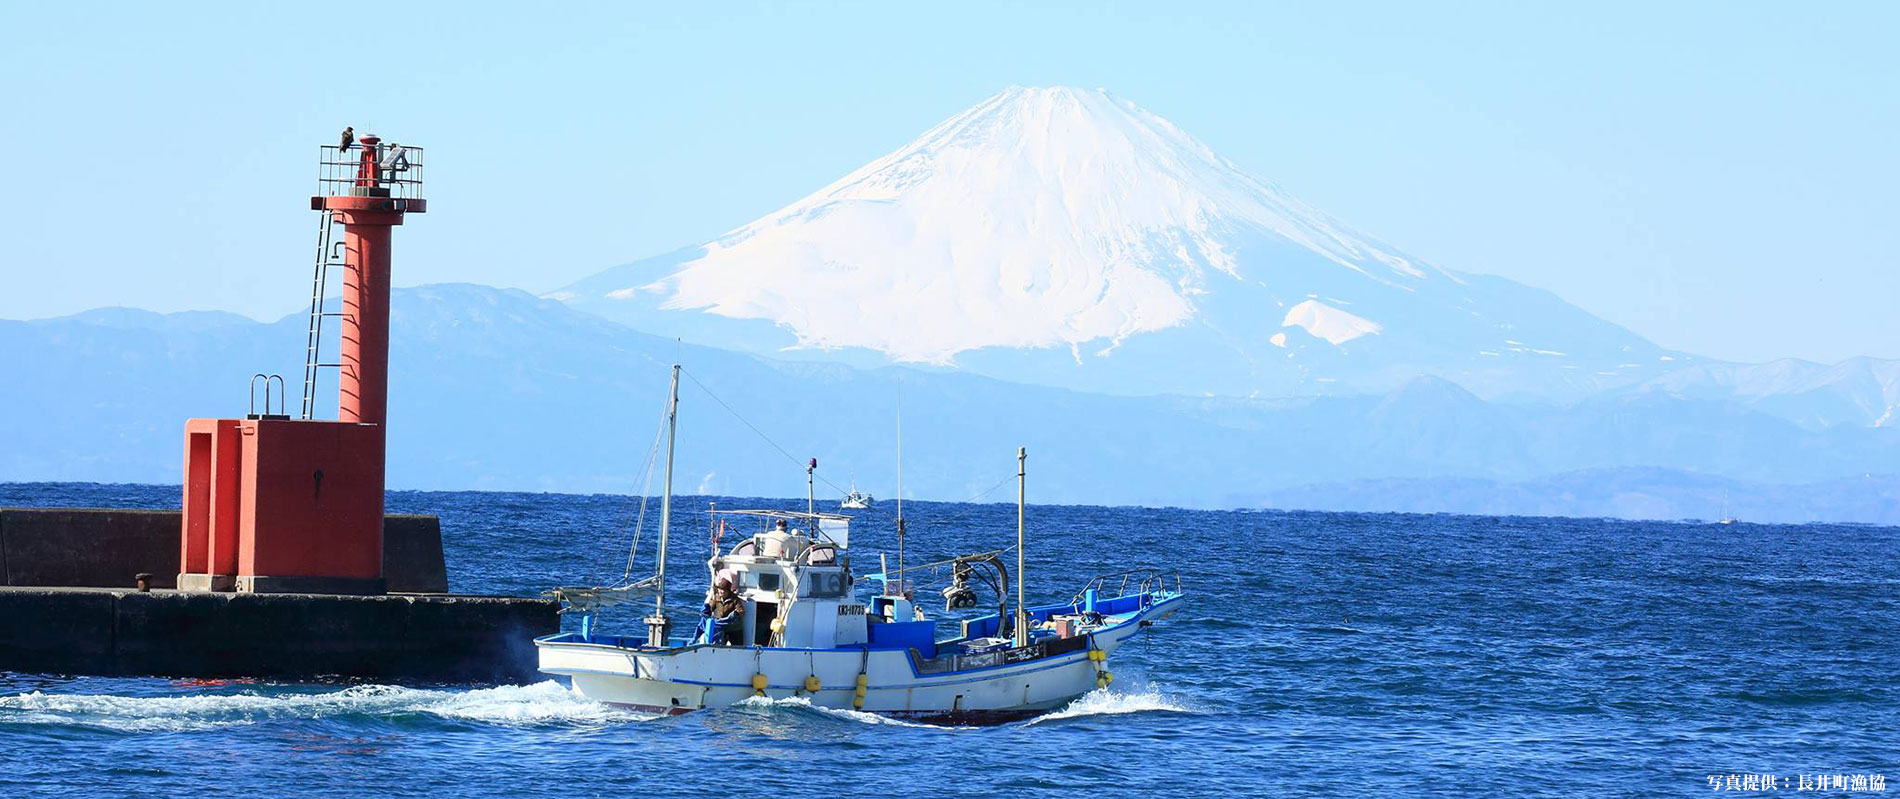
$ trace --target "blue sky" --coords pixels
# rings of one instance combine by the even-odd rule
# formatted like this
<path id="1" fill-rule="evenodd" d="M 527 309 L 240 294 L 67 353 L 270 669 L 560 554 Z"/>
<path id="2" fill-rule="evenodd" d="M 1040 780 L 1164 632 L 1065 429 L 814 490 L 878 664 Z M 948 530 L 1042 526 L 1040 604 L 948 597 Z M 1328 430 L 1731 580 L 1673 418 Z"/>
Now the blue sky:
<path id="1" fill-rule="evenodd" d="M 296 311 L 308 293 L 315 150 L 347 123 L 428 148 L 431 210 L 397 233 L 397 284 L 467 281 L 545 291 L 617 263 L 696 243 L 803 196 L 1009 84 L 1102 86 L 1170 119 L 1243 167 L 1399 248 L 1458 270 L 1494 273 L 1542 287 L 1667 346 L 1728 359 L 1900 357 L 1900 153 L 1900 4 L 1615 3 L 957 4 L 562 4 L 559 12 L 509 5 L 156 5 L 7 4 L 0 12 L 0 146 L 11 155 L 0 217 L 7 244 L 0 318 L 44 317 L 110 304 L 169 310 L 217 308 L 269 319 Z"/>

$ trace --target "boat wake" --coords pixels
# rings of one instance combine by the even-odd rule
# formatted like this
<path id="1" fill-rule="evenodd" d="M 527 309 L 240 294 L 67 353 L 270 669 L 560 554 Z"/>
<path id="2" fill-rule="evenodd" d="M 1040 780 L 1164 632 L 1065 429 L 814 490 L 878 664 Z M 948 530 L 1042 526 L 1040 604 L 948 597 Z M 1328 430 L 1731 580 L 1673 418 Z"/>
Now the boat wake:
<path id="1" fill-rule="evenodd" d="M 754 696 L 737 703 L 734 708 L 752 712 L 784 712 L 807 714 L 863 724 L 900 726 L 938 730 L 959 729 L 948 727 L 921 723 L 854 710 L 830 708 L 814 705 L 808 699 L 801 697 L 792 697 L 773 699 Z"/>
<path id="2" fill-rule="evenodd" d="M 392 720 L 415 717 L 506 726 L 569 725 L 589 726 L 653 720 L 662 717 L 593 702 L 554 680 L 532 685 L 456 690 L 364 685 L 314 692 L 291 688 L 247 685 L 235 692 L 147 696 L 31 692 L 0 697 L 0 729 L 16 725 L 62 725 L 126 732 L 178 732 L 208 730 L 273 722 L 352 718 Z M 1149 686 L 1133 691 L 1094 690 L 1060 709 L 1025 722 L 1030 725 L 1073 718 L 1150 712 L 1199 713 L 1190 703 Z M 821 707 L 802 697 L 771 699 L 752 697 L 728 709 L 732 712 L 793 715 L 850 723 L 941 730 L 976 729 L 922 723 L 853 710 Z"/>
<path id="3" fill-rule="evenodd" d="M 133 732 L 195 731 L 283 720 L 304 720 L 365 716 L 390 719 L 420 715 L 449 720 L 504 725 L 599 724 L 641 720 L 648 717 L 591 701 L 555 681 L 527 685 L 465 690 L 424 689 L 382 685 L 360 685 L 327 692 L 275 692 L 250 687 L 236 693 L 138 697 L 112 695 L 27 693 L 0 697 L 0 728 L 17 724 L 60 724 Z"/>
<path id="4" fill-rule="evenodd" d="M 1080 697 L 1064 707 L 1021 723 L 1025 726 L 1080 717 L 1121 715 L 1148 712 L 1195 714 L 1202 712 L 1186 700 L 1163 692 L 1150 685 L 1127 691 L 1097 689 Z M 984 727 L 946 725 L 917 722 L 860 711 L 830 708 L 814 705 L 804 697 L 777 698 L 750 697 L 723 711 L 762 714 L 782 713 L 871 725 L 887 725 L 944 731 L 977 731 Z"/>
<path id="5" fill-rule="evenodd" d="M 1119 715 L 1148 712 L 1195 714 L 1202 712 L 1182 698 L 1171 696 L 1152 686 L 1145 686 L 1137 690 L 1121 691 L 1110 689 L 1097 689 L 1078 698 L 1065 707 L 1024 722 L 1026 726 L 1082 717 Z"/>

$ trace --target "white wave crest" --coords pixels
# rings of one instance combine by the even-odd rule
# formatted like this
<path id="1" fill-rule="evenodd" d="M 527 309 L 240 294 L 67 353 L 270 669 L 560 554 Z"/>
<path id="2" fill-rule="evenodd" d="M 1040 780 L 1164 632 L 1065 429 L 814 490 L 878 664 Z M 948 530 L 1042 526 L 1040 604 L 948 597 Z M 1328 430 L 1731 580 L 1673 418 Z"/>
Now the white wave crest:
<path id="1" fill-rule="evenodd" d="M 1119 691 L 1108 689 L 1097 689 L 1078 698 L 1065 707 L 1033 719 L 1024 724 L 1029 725 L 1078 717 L 1153 712 L 1182 713 L 1196 713 L 1201 712 L 1181 698 L 1170 696 L 1151 685 L 1137 690 Z"/>
<path id="2" fill-rule="evenodd" d="M 758 710 L 782 709 L 807 710 L 835 718 L 864 724 L 900 726 L 936 730 L 956 729 L 937 725 L 925 724 L 852 709 L 831 708 L 812 704 L 806 697 L 788 697 L 775 699 L 753 696 L 739 702 L 736 706 Z"/>
<path id="3" fill-rule="evenodd" d="M 29 693 L 0 697 L 0 724 L 70 724 L 126 731 L 178 731 L 208 729 L 286 719 L 315 719 L 351 715 L 390 717 L 421 713 L 448 719 L 512 725 L 600 723 L 639 720 L 642 716 L 588 700 L 555 681 L 531 685 L 465 690 L 438 690 L 379 685 L 363 685 L 316 693 L 266 693 L 249 690 L 240 693 L 142 697 L 110 695 Z"/>

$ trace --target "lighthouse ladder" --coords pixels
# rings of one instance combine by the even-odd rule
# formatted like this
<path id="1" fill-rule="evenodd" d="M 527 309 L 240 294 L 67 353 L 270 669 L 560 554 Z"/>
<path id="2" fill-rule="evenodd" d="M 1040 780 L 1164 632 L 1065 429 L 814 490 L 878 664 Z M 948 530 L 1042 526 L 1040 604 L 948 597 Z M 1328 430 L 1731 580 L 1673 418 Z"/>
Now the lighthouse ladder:
<path id="1" fill-rule="evenodd" d="M 311 303 L 309 313 L 301 415 L 306 420 L 313 418 L 317 394 L 317 380 L 320 369 L 326 367 L 339 367 L 339 363 L 323 363 L 320 358 L 324 316 L 342 316 L 341 312 L 325 312 L 324 305 L 329 270 L 333 267 L 343 267 L 345 263 L 342 254 L 337 250 L 344 244 L 336 238 L 337 222 L 333 211 L 323 210 L 321 217 L 316 250 Z"/>

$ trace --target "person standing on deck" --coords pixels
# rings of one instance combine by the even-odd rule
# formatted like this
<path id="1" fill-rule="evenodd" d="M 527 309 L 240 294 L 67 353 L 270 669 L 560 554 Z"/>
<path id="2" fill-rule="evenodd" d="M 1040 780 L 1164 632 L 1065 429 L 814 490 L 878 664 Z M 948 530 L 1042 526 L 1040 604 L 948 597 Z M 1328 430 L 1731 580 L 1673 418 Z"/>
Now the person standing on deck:
<path id="1" fill-rule="evenodd" d="M 713 622 L 707 638 L 709 644 L 739 645 L 743 643 L 739 621 L 743 608 L 743 603 L 736 594 L 730 578 L 723 577 L 718 580 L 705 612 Z"/>

